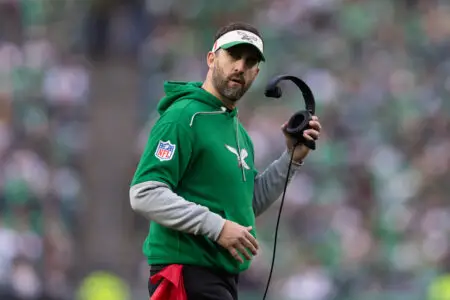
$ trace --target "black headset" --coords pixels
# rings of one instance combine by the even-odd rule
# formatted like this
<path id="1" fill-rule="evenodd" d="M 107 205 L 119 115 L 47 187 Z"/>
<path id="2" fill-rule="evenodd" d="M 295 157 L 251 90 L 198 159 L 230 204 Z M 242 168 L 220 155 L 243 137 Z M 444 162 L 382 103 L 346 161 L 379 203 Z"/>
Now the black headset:
<path id="1" fill-rule="evenodd" d="M 291 153 L 290 162 L 287 173 L 276 225 L 274 246 L 271 266 L 263 300 L 265 300 L 267 295 L 273 270 L 275 258 L 279 223 L 283 206 L 291 168 L 295 147 L 302 144 L 313 150 L 316 150 L 316 142 L 307 139 L 303 137 L 303 132 L 309 128 L 310 128 L 309 123 L 315 113 L 315 101 L 314 96 L 310 88 L 304 81 L 297 77 L 289 75 L 279 75 L 270 80 L 267 85 L 265 91 L 265 96 L 273 98 L 281 98 L 282 94 L 282 89 L 277 85 L 284 80 L 290 80 L 299 88 L 302 93 L 306 109 L 299 111 L 292 115 L 287 124 L 285 131 L 296 140 L 294 147 Z"/>
<path id="2" fill-rule="evenodd" d="M 309 86 L 302 80 L 296 76 L 288 75 L 279 75 L 270 80 L 266 87 L 265 94 L 266 97 L 277 98 L 281 98 L 282 94 L 282 89 L 277 85 L 284 80 L 291 80 L 302 92 L 306 110 L 299 111 L 290 118 L 287 125 L 286 132 L 293 137 L 297 139 L 298 144 L 303 144 L 313 150 L 316 148 L 315 141 L 308 140 L 303 137 L 303 132 L 309 128 L 309 122 L 315 113 L 315 98 Z"/>

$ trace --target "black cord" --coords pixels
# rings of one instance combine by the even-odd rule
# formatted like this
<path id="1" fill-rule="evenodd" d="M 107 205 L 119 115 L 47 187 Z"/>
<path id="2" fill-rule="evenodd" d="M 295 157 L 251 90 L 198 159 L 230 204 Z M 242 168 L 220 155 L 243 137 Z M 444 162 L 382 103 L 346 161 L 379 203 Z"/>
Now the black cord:
<path id="1" fill-rule="evenodd" d="M 280 205 L 277 221 L 275 230 L 275 234 L 273 252 L 271 266 L 267 283 L 263 299 L 264 300 L 266 299 L 267 293 L 269 288 L 275 261 L 276 254 L 276 250 L 278 233 L 278 229 L 282 210 L 284 202 L 288 184 L 289 180 L 289 175 L 291 170 L 291 166 L 293 162 L 293 158 L 295 150 L 298 144 L 294 145 L 291 154 L 291 156 L 286 177 L 284 188 Z"/>

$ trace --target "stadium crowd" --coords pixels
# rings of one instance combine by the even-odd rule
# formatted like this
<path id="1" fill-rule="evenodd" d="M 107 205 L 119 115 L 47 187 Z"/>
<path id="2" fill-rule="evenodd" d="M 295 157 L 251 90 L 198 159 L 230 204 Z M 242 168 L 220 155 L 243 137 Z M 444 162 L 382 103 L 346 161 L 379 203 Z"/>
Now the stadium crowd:
<path id="1" fill-rule="evenodd" d="M 155 116 L 155 107 L 162 94 L 163 80 L 201 80 L 205 71 L 205 54 L 212 46 L 212 37 L 219 26 L 233 20 L 243 20 L 256 25 L 264 36 L 267 61 L 248 95 L 240 102 L 240 117 L 254 140 L 258 168 L 262 170 L 283 151 L 283 139 L 279 127 L 294 111 L 303 108 L 297 91 L 286 86 L 285 97 L 276 101 L 263 97 L 264 85 L 271 77 L 280 73 L 291 73 L 303 77 L 315 94 L 324 131 L 317 150 L 312 153 L 289 189 L 281 220 L 275 269 L 271 289 L 273 299 L 300 300 L 402 300 L 443 300 L 450 299 L 450 221 L 449 183 L 450 167 L 450 5 L 444 1 L 336 0 L 313 0 L 193 1 L 153 0 L 142 5 L 152 26 L 146 39 L 127 39 L 131 46 L 137 46 L 142 69 L 143 90 L 138 102 L 141 128 L 136 134 L 136 161 L 142 151 Z M 35 299 L 44 291 L 59 299 L 75 299 L 77 283 L 67 277 L 73 267 L 77 203 L 83 195 L 83 176 L 79 164 L 86 146 L 83 140 L 90 85 L 88 69 L 77 56 L 52 44 L 46 37 L 46 24 L 35 25 L 47 11 L 32 1 L 8 1 L 0 5 L 0 193 L 0 299 L 7 293 L 14 299 Z M 242 280 L 242 300 L 261 299 L 270 265 L 278 204 L 258 219 L 258 235 L 262 251 Z M 133 295 L 146 286 L 148 275 L 143 256 L 129 257 L 141 267 L 140 282 L 127 280 Z M 25 33 L 19 41 L 8 36 L 19 25 Z M 142 221 L 134 230 L 146 232 L 148 224 Z M 122 17 L 136 22 L 136 14 L 130 13 Z M 13 19 L 14 14 L 22 16 L 19 23 Z M 139 248 L 143 240 L 131 241 Z"/>

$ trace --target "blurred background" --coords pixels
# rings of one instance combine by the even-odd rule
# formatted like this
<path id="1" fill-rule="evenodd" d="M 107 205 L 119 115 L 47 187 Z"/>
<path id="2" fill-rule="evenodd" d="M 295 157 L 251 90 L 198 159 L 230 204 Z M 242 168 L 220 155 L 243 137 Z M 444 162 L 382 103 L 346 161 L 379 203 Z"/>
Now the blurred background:
<path id="1" fill-rule="evenodd" d="M 155 107 L 162 96 L 164 80 L 203 80 L 206 73 L 205 58 L 218 28 L 232 21 L 244 21 L 256 25 L 264 36 L 267 60 L 251 90 L 240 102 L 241 119 L 254 139 L 258 167 L 261 171 L 285 149 L 279 127 L 291 114 L 303 106 L 294 87 L 286 85 L 283 99 L 271 100 L 263 96 L 264 85 L 274 75 L 289 73 L 302 77 L 314 90 L 324 131 L 317 151 L 313 152 L 290 186 L 281 223 L 276 263 L 270 291 L 272 300 L 450 300 L 450 100 L 450 3 L 446 0 L 232 0 L 225 1 L 122 0 L 4 0 L 0 2 L 0 300 L 128 300 L 147 299 L 148 267 L 140 249 L 148 229 L 148 222 L 131 211 L 128 196 L 129 184 L 155 118 Z M 262 299 L 270 265 L 278 203 L 257 220 L 262 251 L 241 280 L 241 300 Z"/>

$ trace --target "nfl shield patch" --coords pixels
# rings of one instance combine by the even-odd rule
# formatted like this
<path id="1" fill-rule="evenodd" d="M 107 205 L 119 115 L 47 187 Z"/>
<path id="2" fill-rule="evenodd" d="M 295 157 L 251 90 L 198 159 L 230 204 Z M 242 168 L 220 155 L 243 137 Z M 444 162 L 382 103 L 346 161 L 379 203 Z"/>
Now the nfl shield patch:
<path id="1" fill-rule="evenodd" d="M 175 152 L 176 146 L 175 144 L 171 144 L 170 141 L 165 141 L 167 142 L 160 141 L 155 152 L 155 156 L 161 161 L 167 161 L 172 159 Z"/>

